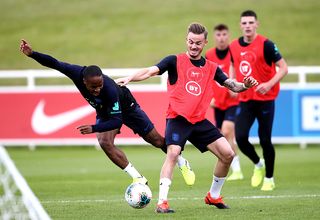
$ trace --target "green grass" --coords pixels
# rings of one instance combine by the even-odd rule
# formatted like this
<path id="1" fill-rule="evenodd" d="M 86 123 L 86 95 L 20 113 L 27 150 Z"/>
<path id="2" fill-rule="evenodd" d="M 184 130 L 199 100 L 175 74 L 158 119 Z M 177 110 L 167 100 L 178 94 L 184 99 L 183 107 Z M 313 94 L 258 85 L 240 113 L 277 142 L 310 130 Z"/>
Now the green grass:
<path id="1" fill-rule="evenodd" d="M 89 147 L 38 148 L 34 151 L 30 151 L 26 148 L 7 148 L 10 155 L 14 160 L 17 167 L 24 176 L 32 189 L 42 203 L 52 219 L 318 219 L 320 213 L 319 209 L 320 191 L 320 168 L 319 164 L 320 150 L 319 146 L 313 146 L 303 150 L 295 146 L 276 146 L 277 155 L 275 173 L 276 189 L 272 192 L 263 192 L 250 186 L 250 179 L 253 167 L 247 158 L 241 155 L 241 164 L 245 177 L 243 181 L 225 183 L 222 193 L 227 203 L 231 206 L 231 210 L 219 210 L 204 204 L 203 199 L 210 186 L 212 178 L 212 169 L 216 160 L 210 153 L 201 154 L 193 147 L 187 145 L 184 155 L 191 163 L 196 175 L 196 184 L 191 188 L 186 186 L 178 169 L 175 170 L 174 179 L 169 195 L 170 205 L 177 211 L 173 215 L 155 215 L 154 210 L 158 195 L 158 188 L 159 174 L 164 156 L 159 150 L 145 146 L 121 147 L 130 160 L 140 172 L 148 178 L 153 194 L 153 199 L 150 205 L 141 210 L 135 210 L 128 206 L 124 200 L 124 192 L 131 180 L 127 175 L 108 160 L 102 151 Z"/>
<path id="2" fill-rule="evenodd" d="M 96 64 L 104 68 L 141 67 L 153 65 L 166 55 L 179 53 L 185 51 L 185 40 L 186 28 L 191 22 L 196 21 L 203 23 L 210 32 L 208 48 L 213 46 L 211 30 L 214 25 L 221 22 L 229 24 L 234 39 L 240 35 L 239 24 L 239 17 L 241 12 L 246 9 L 252 9 L 256 11 L 261 25 L 258 31 L 277 43 L 280 51 L 287 60 L 289 65 L 320 65 L 318 49 L 320 47 L 318 37 L 320 33 L 320 1 L 316 0 L 285 0 L 281 1 L 275 0 L 264 1 L 248 0 L 237 1 L 225 0 L 203 0 L 198 2 L 189 0 L 147 0 L 121 0 L 117 1 L 105 0 L 88 1 L 84 0 L 56 0 L 52 1 L 30 0 L 1 0 L 0 45 L 0 69 L 13 69 L 42 68 L 36 63 L 22 56 L 18 51 L 19 39 L 24 38 L 29 40 L 35 49 L 50 54 L 64 61 L 85 65 Z"/>
<path id="3" fill-rule="evenodd" d="M 204 0 L 200 1 L 182 0 L 120 0 L 116 1 L 106 0 L 87 1 L 83 0 L 57 0 L 51 1 L 29 0 L 1 0 L 0 25 L 0 69 L 12 69 L 43 68 L 33 61 L 21 55 L 18 49 L 20 39 L 25 38 L 30 41 L 35 50 L 48 53 L 62 60 L 83 65 L 96 64 L 104 68 L 119 68 L 151 66 L 167 55 L 185 51 L 185 34 L 188 24 L 194 21 L 202 22 L 209 30 L 209 43 L 206 49 L 213 46 L 211 28 L 219 22 L 227 23 L 230 27 L 233 39 L 239 36 L 239 14 L 246 9 L 256 10 L 261 25 L 257 31 L 267 36 L 276 43 L 289 65 L 320 65 L 319 53 L 320 19 L 320 1 L 316 0 L 271 0 L 267 1 L 245 0 L 241 1 L 221 0 Z M 101 151 L 86 147 L 64 148 L 39 148 L 33 152 L 23 148 L 8 148 L 9 153 L 35 193 L 53 219 L 318 219 L 320 215 L 319 206 L 320 185 L 319 146 L 310 147 L 304 151 L 297 148 L 279 146 L 277 150 L 275 177 L 277 189 L 273 192 L 267 193 L 251 188 L 249 183 L 253 165 L 242 154 L 241 163 L 246 179 L 238 182 L 226 183 L 222 191 L 226 201 L 233 209 L 228 210 L 218 210 L 203 204 L 203 198 L 210 186 L 212 175 L 212 168 L 216 160 L 208 153 L 202 155 L 191 147 L 186 148 L 185 156 L 190 160 L 197 176 L 196 185 L 191 188 L 186 187 L 178 170 L 175 171 L 175 177 L 169 194 L 171 206 L 178 212 L 172 215 L 157 215 L 153 212 L 157 196 L 160 167 L 163 161 L 163 155 L 157 150 L 150 147 L 123 147 L 130 160 L 149 180 L 154 196 L 151 204 L 143 210 L 133 210 L 124 201 L 124 192 L 130 181 L 127 175 L 108 160 Z M 25 80 L 1 80 L 0 85 L 12 84 L 17 85 L 25 84 Z M 310 76 L 307 81 L 319 81 L 318 76 Z M 40 79 L 37 84 L 47 84 L 47 80 Z M 265 196 L 253 200 L 253 196 Z M 275 198 L 264 198 L 267 194 Z M 288 81 L 297 81 L 294 77 Z"/>

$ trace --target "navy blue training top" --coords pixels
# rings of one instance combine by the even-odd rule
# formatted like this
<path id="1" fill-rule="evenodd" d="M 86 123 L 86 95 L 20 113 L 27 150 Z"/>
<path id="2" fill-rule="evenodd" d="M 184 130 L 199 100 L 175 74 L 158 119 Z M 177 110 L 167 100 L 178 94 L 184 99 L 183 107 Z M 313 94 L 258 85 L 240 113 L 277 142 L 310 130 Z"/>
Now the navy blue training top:
<path id="1" fill-rule="evenodd" d="M 59 61 L 52 57 L 48 55 L 33 51 L 33 53 L 29 56 L 42 65 L 59 71 L 64 74 L 72 80 L 82 95 L 88 102 L 95 109 L 97 114 L 97 118 L 100 118 L 99 123 L 92 125 L 93 132 L 102 132 L 120 128 L 122 124 L 122 112 L 120 99 L 122 95 L 122 90 L 112 79 L 107 76 L 103 74 L 103 87 L 100 92 L 99 96 L 94 96 L 89 93 L 85 86 L 83 82 L 83 72 L 86 66 L 81 66 L 67 63 Z"/>

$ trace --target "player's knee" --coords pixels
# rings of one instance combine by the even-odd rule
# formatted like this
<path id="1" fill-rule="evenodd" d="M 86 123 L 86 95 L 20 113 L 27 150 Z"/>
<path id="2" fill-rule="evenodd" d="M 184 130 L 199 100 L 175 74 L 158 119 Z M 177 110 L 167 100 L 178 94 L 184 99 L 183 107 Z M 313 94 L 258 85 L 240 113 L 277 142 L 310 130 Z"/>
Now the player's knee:
<path id="1" fill-rule="evenodd" d="M 227 150 L 226 148 L 224 151 L 221 155 L 220 158 L 221 161 L 226 164 L 231 164 L 232 161 L 235 155 L 235 154 L 231 147 Z"/>
<path id="2" fill-rule="evenodd" d="M 232 161 L 235 155 L 234 151 L 232 149 L 225 154 L 224 155 L 224 159 L 225 163 L 231 164 Z"/>
<path id="3" fill-rule="evenodd" d="M 177 160 L 179 155 L 180 155 L 181 151 L 181 148 L 179 147 L 175 147 L 169 146 L 167 149 L 167 157 L 168 157 L 173 160 Z"/>
<path id="4" fill-rule="evenodd" d="M 272 148 L 273 146 L 271 140 L 272 139 L 266 138 L 260 138 L 260 145 L 264 148 Z"/>
<path id="5" fill-rule="evenodd" d="M 249 143 L 250 145 L 248 138 L 248 136 L 246 135 L 240 136 L 242 135 L 236 135 L 236 142 L 238 145 L 240 149 L 246 146 L 248 146 Z"/>

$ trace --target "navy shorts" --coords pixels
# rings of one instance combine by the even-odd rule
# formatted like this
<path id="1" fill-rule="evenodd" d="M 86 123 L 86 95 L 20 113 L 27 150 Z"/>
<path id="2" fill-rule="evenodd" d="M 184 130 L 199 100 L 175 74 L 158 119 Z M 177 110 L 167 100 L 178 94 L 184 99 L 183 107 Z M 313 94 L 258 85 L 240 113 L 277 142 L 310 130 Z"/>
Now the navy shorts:
<path id="1" fill-rule="evenodd" d="M 122 114 L 123 124 L 124 124 L 131 129 L 132 129 L 135 134 L 139 134 L 142 138 L 143 137 L 149 133 L 154 127 L 153 123 L 151 121 L 147 115 L 140 107 L 137 103 L 135 105 L 123 111 Z"/>
<path id="2" fill-rule="evenodd" d="M 166 145 L 179 145 L 183 151 L 187 140 L 189 141 L 202 153 L 208 151 L 207 146 L 223 136 L 220 132 L 211 122 L 206 119 L 202 121 L 198 122 L 194 124 L 191 123 L 181 116 L 171 119 L 167 119 L 166 126 L 165 137 Z"/>
<path id="3" fill-rule="evenodd" d="M 235 122 L 236 115 L 236 111 L 238 107 L 239 106 L 231 106 L 225 110 L 217 109 L 219 108 L 214 108 L 215 119 L 216 123 L 216 127 L 220 129 L 222 128 L 222 124 L 224 120 L 226 120 L 230 121 Z"/>
<path id="4" fill-rule="evenodd" d="M 122 116 L 123 124 L 124 124 L 132 130 L 135 134 L 139 134 L 142 138 L 143 137 L 149 133 L 154 127 L 153 123 L 151 121 L 144 111 L 141 109 L 139 105 L 135 103 L 134 105 L 129 108 L 125 109 L 127 110 L 122 111 Z M 108 120 L 97 116 L 96 123 L 102 122 Z"/>

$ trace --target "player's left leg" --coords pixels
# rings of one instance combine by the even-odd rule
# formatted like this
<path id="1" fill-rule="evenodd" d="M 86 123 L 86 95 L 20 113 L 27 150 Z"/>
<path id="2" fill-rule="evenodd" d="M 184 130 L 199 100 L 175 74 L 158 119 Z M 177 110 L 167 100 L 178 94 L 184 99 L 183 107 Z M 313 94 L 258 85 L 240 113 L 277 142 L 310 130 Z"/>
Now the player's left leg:
<path id="1" fill-rule="evenodd" d="M 113 130 L 104 132 L 96 133 L 96 134 L 99 144 L 104 152 L 113 163 L 122 169 L 124 169 L 128 164 L 129 163 L 127 158 L 123 151 L 118 148 L 114 145 L 114 141 L 115 137 L 119 131 L 120 130 L 117 129 Z"/>
<path id="2" fill-rule="evenodd" d="M 198 149 L 203 153 L 209 150 L 212 153 L 217 156 L 218 160 L 213 173 L 213 178 L 212 183 L 210 189 L 205 198 L 205 203 L 209 205 L 213 205 L 220 209 L 225 209 L 229 207 L 224 203 L 220 194 L 223 185 L 229 170 L 230 165 L 232 160 L 234 156 L 234 153 L 229 143 L 216 127 L 209 121 L 205 119 L 204 121 L 199 122 L 194 125 L 194 129 L 188 140 Z"/>

